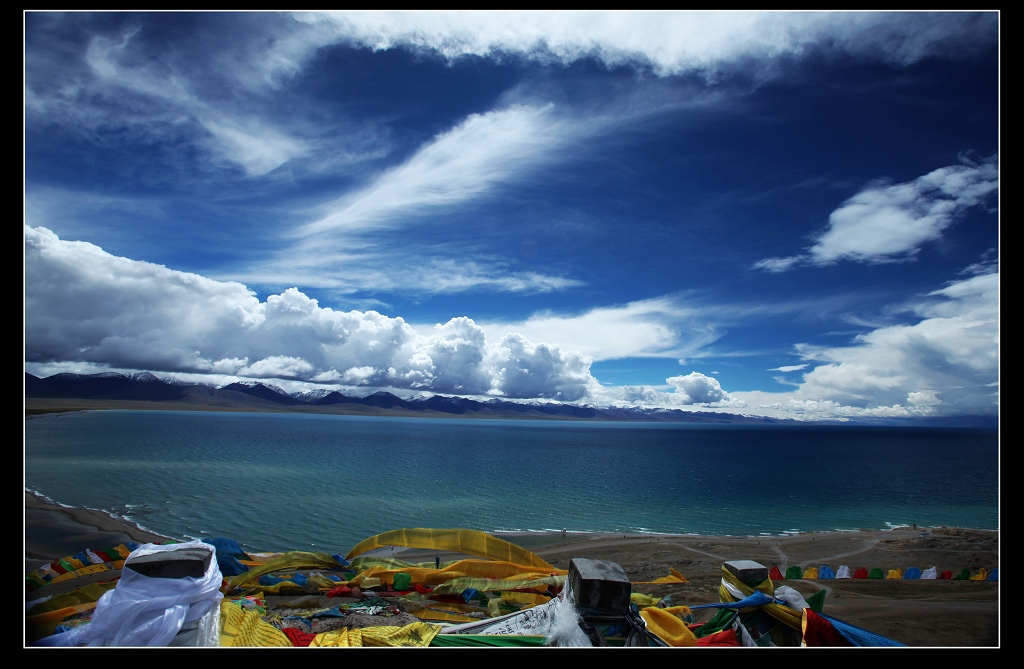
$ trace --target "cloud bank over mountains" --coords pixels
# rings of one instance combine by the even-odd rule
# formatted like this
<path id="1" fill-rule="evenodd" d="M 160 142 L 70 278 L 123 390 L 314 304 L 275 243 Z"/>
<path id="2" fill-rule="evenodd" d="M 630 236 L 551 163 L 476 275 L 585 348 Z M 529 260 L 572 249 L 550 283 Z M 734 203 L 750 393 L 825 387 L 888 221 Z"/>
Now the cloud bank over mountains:
<path id="1" fill-rule="evenodd" d="M 989 265 L 975 269 L 983 272 L 953 283 L 904 307 L 920 319 L 915 325 L 878 328 L 845 347 L 798 346 L 801 357 L 812 365 L 792 394 L 727 392 L 716 379 L 696 372 L 665 379 L 670 390 L 632 386 L 604 388 L 590 372 L 591 358 L 573 347 L 545 341 L 531 341 L 516 331 L 488 339 L 485 329 L 464 315 L 434 326 L 428 335 L 403 320 L 371 311 L 342 312 L 323 307 L 294 287 L 262 301 L 240 283 L 219 281 L 149 263 L 113 256 L 89 243 L 64 241 L 45 228 L 26 228 L 26 311 L 32 314 L 25 331 L 27 369 L 40 371 L 159 370 L 185 379 L 238 377 L 356 388 L 386 388 L 433 393 L 626 405 L 719 408 L 754 414 L 811 417 L 940 415 L 991 411 L 998 375 L 998 275 Z M 546 315 L 545 322 L 569 333 L 574 318 Z"/>

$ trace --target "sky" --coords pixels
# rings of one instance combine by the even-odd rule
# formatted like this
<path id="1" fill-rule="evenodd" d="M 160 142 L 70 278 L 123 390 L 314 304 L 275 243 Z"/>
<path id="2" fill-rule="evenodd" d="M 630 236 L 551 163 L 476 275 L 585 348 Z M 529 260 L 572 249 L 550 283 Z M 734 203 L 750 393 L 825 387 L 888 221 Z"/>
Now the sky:
<path id="1" fill-rule="evenodd" d="M 292 392 L 325 388 L 359 396 L 383 390 L 405 397 L 443 395 L 603 406 L 659 407 L 808 420 L 999 418 L 999 12 L 429 11 L 310 12 L 24 12 L 24 371 L 43 377 L 58 373 L 142 372 L 197 383 L 261 382 Z"/>

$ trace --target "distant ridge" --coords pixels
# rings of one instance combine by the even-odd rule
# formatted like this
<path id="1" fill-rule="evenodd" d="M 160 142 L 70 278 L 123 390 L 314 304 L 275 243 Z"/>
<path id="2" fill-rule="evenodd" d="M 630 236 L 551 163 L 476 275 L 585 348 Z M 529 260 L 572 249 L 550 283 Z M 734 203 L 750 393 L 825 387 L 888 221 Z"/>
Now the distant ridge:
<path id="1" fill-rule="evenodd" d="M 180 399 L 186 395 L 188 386 L 167 383 L 150 373 L 126 375 L 114 373 L 106 373 L 87 375 L 63 373 L 42 379 L 26 373 L 25 389 L 26 397 L 115 399 L 155 401 L 171 401 Z"/>
<path id="2" fill-rule="evenodd" d="M 771 418 L 711 412 L 685 411 L 672 409 L 600 408 L 552 402 L 514 402 L 495 398 L 484 402 L 462 397 L 436 395 L 422 399 L 404 399 L 383 390 L 364 397 L 347 396 L 338 391 L 289 394 L 280 388 L 259 382 L 235 382 L 219 388 L 171 379 L 162 379 L 148 372 L 125 374 L 111 372 L 87 375 L 63 373 L 40 379 L 26 371 L 25 379 L 26 412 L 45 412 L 55 406 L 85 409 L 102 408 L 296 412 L 334 414 L 412 416 L 457 416 L 471 418 L 492 418 L 721 423 L 747 423 L 764 424 L 790 422 Z"/>
<path id="3" fill-rule="evenodd" d="M 279 388 L 258 383 L 242 383 L 236 382 L 220 388 L 226 391 L 235 391 L 272 402 L 288 405 L 298 405 L 307 403 L 288 394 Z"/>

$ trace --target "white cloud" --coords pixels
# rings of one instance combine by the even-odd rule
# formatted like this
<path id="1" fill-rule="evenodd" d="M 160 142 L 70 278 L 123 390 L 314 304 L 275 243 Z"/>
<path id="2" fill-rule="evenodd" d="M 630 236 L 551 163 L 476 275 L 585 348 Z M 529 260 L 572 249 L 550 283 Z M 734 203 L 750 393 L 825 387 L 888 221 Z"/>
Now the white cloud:
<path id="1" fill-rule="evenodd" d="M 43 48 L 26 50 L 26 107 L 28 114 L 81 127 L 84 137 L 103 127 L 172 142 L 191 141 L 198 128 L 209 134 L 203 144 L 216 163 L 225 161 L 242 168 L 248 176 L 262 176 L 317 149 L 296 131 L 297 119 L 272 118 L 273 101 L 287 91 L 286 84 L 305 71 L 322 49 L 338 44 L 377 50 L 407 48 L 451 59 L 472 56 L 498 60 L 517 58 L 562 65 L 593 58 L 610 67 L 637 67 L 664 77 L 698 71 L 711 81 L 734 68 L 760 68 L 759 76 L 770 76 L 777 61 L 828 53 L 848 53 L 904 65 L 929 57 L 958 58 L 991 45 L 997 37 L 999 13 L 671 11 L 424 11 L 348 11 L 313 13 L 244 12 L 200 15 L 170 43 L 155 25 L 163 16 L 143 12 L 121 21 L 104 12 L 90 13 L 83 21 L 56 12 L 32 24 L 46 39 L 64 42 L 67 53 L 74 53 L 82 36 L 94 31 L 79 60 L 58 60 Z M 332 143 L 331 153 L 344 154 L 343 141 Z"/>
<path id="2" fill-rule="evenodd" d="M 111 367 L 182 373 L 208 373 L 421 390 L 445 393 L 575 401 L 589 397 L 599 386 L 589 371 L 591 359 L 585 352 L 546 341 L 535 341 L 521 332 L 479 326 L 464 316 L 419 332 L 400 318 L 391 318 L 373 311 L 345 313 L 323 308 L 294 287 L 261 302 L 241 284 L 217 281 L 111 255 L 88 243 L 63 241 L 44 228 L 26 228 L 26 361 L 38 365 L 72 361 Z M 686 311 L 667 300 L 651 300 L 616 309 L 594 310 L 573 324 L 550 316 L 523 325 L 530 331 L 570 335 L 570 342 L 633 339 L 628 348 L 619 340 L 618 354 L 652 353 L 660 344 L 651 335 L 667 337 L 672 348 L 693 347 L 694 342 L 680 343 L 678 333 L 663 325 L 650 329 L 657 319 L 680 318 Z M 680 388 L 673 403 L 689 404 L 727 399 L 716 380 L 694 374 L 676 379 Z M 587 330 L 618 325 L 619 338 L 603 335 Z"/>
<path id="3" fill-rule="evenodd" d="M 733 392 L 733 396 L 747 402 L 751 406 L 788 405 L 790 410 L 823 412 L 827 409 L 838 415 L 851 416 L 994 415 L 998 410 L 999 356 L 999 273 L 987 273 L 953 283 L 906 307 L 918 320 L 912 324 L 881 327 L 859 336 L 848 346 L 828 347 L 801 345 L 795 350 L 814 367 L 805 374 L 797 389 L 791 393 Z"/>
<path id="4" fill-rule="evenodd" d="M 690 374 L 671 377 L 665 380 L 672 385 L 680 396 L 686 396 L 682 403 L 691 404 L 710 404 L 731 399 L 729 395 L 722 389 L 718 380 L 696 372 L 691 372 Z"/>
<path id="5" fill-rule="evenodd" d="M 486 264 L 467 259 L 424 258 L 421 249 L 407 249 L 397 243 L 385 253 L 369 249 L 364 253 L 332 253 L 322 250 L 314 254 L 293 248 L 270 259 L 247 267 L 226 272 L 226 278 L 264 286 L 289 285 L 325 289 L 337 295 L 349 295 L 361 292 L 424 292 L 433 294 L 456 293 L 472 290 L 519 293 L 542 293 L 556 291 L 584 284 L 577 279 L 534 272 L 513 270 L 506 262 L 495 259 Z"/>
<path id="6" fill-rule="evenodd" d="M 569 64 L 583 58 L 594 58 L 610 66 L 641 66 L 665 76 L 697 71 L 711 77 L 727 66 L 747 64 L 749 60 L 800 57 L 817 51 L 846 52 L 904 65 L 929 57 L 954 58 L 992 43 L 999 14 L 891 12 L 663 11 L 533 11 L 509 10 L 505 11 L 403 11 L 399 12 L 349 11 L 295 14 L 296 18 L 318 26 L 333 25 L 337 38 L 378 50 L 403 47 L 431 52 L 448 59 L 472 56 L 495 58 L 522 57 L 546 63 Z"/>
<path id="7" fill-rule="evenodd" d="M 636 386 L 602 387 L 590 390 L 590 398 L 594 403 L 604 406 L 627 406 L 647 408 L 675 409 L 708 412 L 749 413 L 747 402 L 724 390 L 716 379 L 707 376 L 698 372 L 692 372 L 687 375 L 680 375 L 666 379 L 667 387 L 661 388 L 644 385 Z"/>
<path id="8" fill-rule="evenodd" d="M 716 379 L 697 372 L 666 378 L 668 392 L 643 385 L 604 389 L 590 373 L 592 354 L 623 357 L 700 345 L 665 324 L 685 321 L 687 310 L 668 299 L 638 302 L 616 309 L 596 310 L 562 323 L 550 315 L 520 324 L 545 338 L 460 317 L 426 330 L 373 311 L 334 312 L 293 288 L 260 302 L 247 287 L 114 256 L 91 244 L 59 240 L 49 229 L 25 227 L 25 368 L 84 372 L 94 368 L 141 370 L 180 375 L 241 376 L 316 384 L 331 383 L 443 393 L 694 408 L 809 418 L 991 414 L 998 410 L 998 273 L 979 274 L 950 284 L 905 307 L 916 322 L 877 328 L 843 347 L 798 346 L 797 352 L 811 368 L 791 393 L 727 392 Z M 642 332 L 654 325 L 667 340 L 660 345 Z M 620 336 L 631 341 L 601 348 L 598 339 L 617 340 Z M 637 330 L 615 325 L 635 320 L 643 325 Z M 578 342 L 589 343 L 589 352 L 575 347 Z M 612 328 L 587 335 L 587 328 Z M 567 339 L 548 338 L 561 332 Z"/>
<path id="9" fill-rule="evenodd" d="M 616 398 L 628 404 L 639 406 L 660 406 L 664 404 L 664 397 L 665 393 L 659 391 L 649 386 L 640 386 L 626 385 L 618 388 L 618 397 Z M 610 389 L 606 389 L 605 393 L 610 395 Z"/>
<path id="10" fill-rule="evenodd" d="M 909 183 L 871 187 L 859 193 L 830 215 L 829 228 L 810 249 L 810 261 L 815 264 L 830 264 L 839 260 L 882 261 L 915 254 L 925 242 L 937 239 L 965 208 L 978 205 L 998 188 L 998 169 L 993 161 L 977 167 L 951 166 L 936 170 Z"/>
<path id="11" fill-rule="evenodd" d="M 774 273 L 786 271 L 794 267 L 799 264 L 801 259 L 798 257 L 790 257 L 786 258 L 769 258 L 758 261 L 751 267 L 754 269 L 762 269 Z"/>
<path id="12" fill-rule="evenodd" d="M 234 375 L 239 373 L 248 366 L 248 360 L 245 358 L 226 358 L 214 361 L 209 363 L 209 369 L 216 374 Z M 205 363 L 196 351 L 195 357 L 199 367 L 203 369 L 207 368 Z"/>
<path id="13" fill-rule="evenodd" d="M 198 121 L 212 136 L 206 143 L 214 155 L 219 155 L 221 159 L 241 166 L 249 177 L 264 175 L 292 160 L 305 155 L 311 150 L 305 141 L 292 137 L 263 121 L 252 118 L 236 119 L 221 113 L 201 113 L 196 115 Z"/>
<path id="14" fill-rule="evenodd" d="M 450 245 L 421 243 L 420 232 L 452 226 L 447 215 L 461 205 L 482 200 L 500 188 L 523 180 L 540 166 L 568 157 L 566 147 L 616 121 L 610 117 L 572 118 L 550 106 L 513 105 L 508 108 L 472 115 L 424 144 L 408 160 L 369 177 L 365 185 L 318 209 L 314 220 L 285 233 L 285 245 L 272 256 L 233 270 L 230 278 L 266 285 L 302 285 L 350 293 L 361 290 L 388 291 L 426 290 L 435 293 L 454 293 L 475 289 L 523 293 L 551 292 L 583 284 L 571 277 L 515 269 L 506 259 L 473 252 L 474 260 L 465 259 L 464 249 L 489 233 L 477 226 Z M 401 229 L 409 232 L 400 238 L 392 233 Z"/>
<path id="15" fill-rule="evenodd" d="M 83 70 L 75 68 L 81 63 L 67 60 L 58 69 L 34 48 L 26 52 L 26 111 L 30 121 L 57 122 L 94 142 L 96 133 L 133 138 L 151 146 L 189 144 L 201 148 L 214 163 L 241 168 L 248 177 L 261 176 L 292 160 L 310 154 L 311 148 L 306 141 L 285 130 L 269 118 L 263 105 L 250 96 L 254 93 L 240 88 L 231 73 L 252 69 L 252 63 L 265 63 L 266 55 L 248 60 L 225 57 L 230 44 L 259 42 L 251 36 L 238 39 L 221 34 L 220 55 L 200 66 L 187 46 L 180 51 L 161 43 L 157 53 L 143 14 L 139 22 L 110 34 L 97 34 L 90 39 L 82 57 Z M 182 34 L 183 43 L 195 35 Z"/>
<path id="16" fill-rule="evenodd" d="M 675 299 L 666 297 L 641 300 L 618 306 L 595 308 L 580 314 L 557 314 L 549 312 L 540 312 L 523 321 L 510 322 L 500 321 L 482 322 L 481 326 L 492 338 L 504 332 L 518 332 L 533 341 L 558 342 L 570 349 L 579 351 L 594 361 L 632 357 L 688 357 L 718 339 L 721 332 L 696 310 Z"/>
<path id="17" fill-rule="evenodd" d="M 872 184 L 846 201 L 830 215 L 828 226 L 804 255 L 787 258 L 770 258 L 758 262 L 753 267 L 773 272 L 785 271 L 799 264 L 828 265 L 844 260 L 870 263 L 889 262 L 914 257 L 925 243 L 935 240 L 969 208 L 985 204 L 987 200 L 998 188 L 998 167 L 995 156 L 979 164 L 971 163 L 940 168 L 913 181 L 899 184 Z"/>
<path id="18" fill-rule="evenodd" d="M 239 369 L 237 373 L 242 376 L 274 378 L 308 378 L 310 373 L 313 369 L 312 365 L 303 359 L 285 355 L 265 357 L 251 365 Z"/>
<path id="19" fill-rule="evenodd" d="M 590 375 L 589 361 L 576 351 L 564 351 L 558 346 L 544 343 L 534 344 L 519 334 L 511 333 L 503 337 L 490 358 L 495 373 L 491 394 L 514 398 L 545 398 L 563 401 L 575 401 L 587 396 L 589 390 L 597 385 L 597 381 Z"/>
<path id="20" fill-rule="evenodd" d="M 572 129 L 554 115 L 552 106 L 534 107 L 518 105 L 507 109 L 471 115 L 449 131 L 441 134 L 422 147 L 404 163 L 376 177 L 369 186 L 347 195 L 329 207 L 332 211 L 318 220 L 302 227 L 296 234 L 304 236 L 335 230 L 393 227 L 395 219 L 429 209 L 453 205 L 478 197 L 498 184 L 507 181 L 547 160 L 559 155 L 559 150 L 573 135 Z"/>
<path id="21" fill-rule="evenodd" d="M 241 284 L 215 281 L 196 275 L 170 271 L 152 264 L 115 257 L 88 243 L 62 241 L 45 228 L 25 228 L 25 332 L 27 361 L 71 360 L 110 362 L 129 367 L 163 369 L 192 368 L 196 346 L 177 337 L 183 330 L 199 341 L 216 342 L 222 338 L 227 339 L 263 320 L 255 295 Z M 203 352 L 209 360 L 237 357 L 215 345 Z"/>
<path id="22" fill-rule="evenodd" d="M 713 79 L 731 68 L 802 57 L 818 50 L 855 53 L 902 64 L 926 57 L 951 57 L 985 45 L 994 34 L 998 14 L 625 11 L 427 11 L 294 13 L 247 12 L 207 15 L 167 42 L 150 25 L 160 17 L 143 13 L 115 28 L 98 19 L 87 27 L 105 25 L 85 45 L 82 59 L 58 72 L 51 57 L 34 50 L 26 54 L 26 110 L 32 126 L 53 121 L 76 129 L 88 142 L 130 135 L 169 162 L 201 160 L 200 172 L 239 167 L 247 177 L 265 176 L 283 167 L 319 172 L 334 159 L 346 165 L 383 158 L 390 148 L 386 129 L 358 128 L 336 116 L 329 124 L 279 103 L 291 78 L 304 72 L 321 49 L 337 44 L 376 49 L 409 48 L 452 59 L 469 56 L 501 60 L 518 57 L 565 65 L 587 57 L 612 66 L 636 67 L 665 76 L 697 71 Z M 512 292 L 547 292 L 581 284 L 574 277 L 522 272 L 497 262 L 459 263 L 452 272 L 452 256 L 414 256 L 413 247 L 389 249 L 399 263 L 380 262 L 375 235 L 402 227 L 444 224 L 444 213 L 458 205 L 478 201 L 507 184 L 522 182 L 532 170 L 573 156 L 589 139 L 665 104 L 664 100 L 641 112 L 618 101 L 596 114 L 539 104 L 518 104 L 469 116 L 416 151 L 411 158 L 371 176 L 365 185 L 317 208 L 311 222 L 295 231 L 303 242 L 265 261 L 238 268 L 233 278 L 265 286 L 298 285 L 349 292 L 367 287 L 396 290 L 430 287 L 440 293 L 480 288 Z M 771 258 L 764 266 L 778 272 L 796 261 Z M 144 170 L 149 178 L 172 179 L 174 170 Z M 281 220 L 292 220 L 303 207 L 293 207 Z M 74 36 L 81 40 L 87 29 L 77 27 Z"/>
<path id="23" fill-rule="evenodd" d="M 596 382 L 589 372 L 589 360 L 577 352 L 542 343 L 535 344 L 517 333 L 488 341 L 485 331 L 468 318 L 456 318 L 426 334 L 418 334 L 401 318 L 391 318 L 373 311 L 340 312 L 322 307 L 294 287 L 260 302 L 247 287 L 110 255 L 92 244 L 63 241 L 47 229 L 25 227 L 25 361 L 33 365 L 74 364 L 177 373 L 209 373 L 321 383 L 328 382 L 474 395 L 493 394 L 517 398 L 581 399 Z"/>

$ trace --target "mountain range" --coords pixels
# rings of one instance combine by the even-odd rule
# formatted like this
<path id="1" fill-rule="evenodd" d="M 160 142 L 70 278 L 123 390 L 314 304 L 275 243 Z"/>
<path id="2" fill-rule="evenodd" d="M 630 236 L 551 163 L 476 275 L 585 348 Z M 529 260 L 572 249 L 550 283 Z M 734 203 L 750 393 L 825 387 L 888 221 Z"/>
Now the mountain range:
<path id="1" fill-rule="evenodd" d="M 494 418 L 727 423 L 772 423 L 789 422 L 770 418 L 732 414 L 654 408 L 582 406 L 555 402 L 515 402 L 496 398 L 482 401 L 455 396 L 434 395 L 426 398 L 403 399 L 389 392 L 377 392 L 364 397 L 349 396 L 337 391 L 307 392 L 293 395 L 276 386 L 257 382 L 236 382 L 220 387 L 160 378 L 148 372 L 129 374 L 113 373 L 87 374 L 62 373 L 42 378 L 25 372 L 25 391 L 26 414 L 89 409 L 157 409 L 315 413 L 330 414 Z"/>

